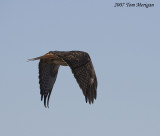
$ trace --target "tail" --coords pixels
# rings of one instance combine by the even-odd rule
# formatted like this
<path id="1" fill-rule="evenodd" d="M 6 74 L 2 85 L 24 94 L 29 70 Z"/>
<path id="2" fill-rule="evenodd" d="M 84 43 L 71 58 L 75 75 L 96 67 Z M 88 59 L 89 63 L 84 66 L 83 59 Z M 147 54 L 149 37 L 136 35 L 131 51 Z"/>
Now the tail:
<path id="1" fill-rule="evenodd" d="M 33 61 L 41 59 L 53 58 L 57 58 L 55 57 L 57 56 L 51 53 L 48 53 L 42 56 L 31 59 L 28 59 L 28 61 Z"/>
<path id="2" fill-rule="evenodd" d="M 44 57 L 42 56 L 39 57 L 30 59 L 29 58 L 27 62 L 32 61 L 38 60 Z"/>

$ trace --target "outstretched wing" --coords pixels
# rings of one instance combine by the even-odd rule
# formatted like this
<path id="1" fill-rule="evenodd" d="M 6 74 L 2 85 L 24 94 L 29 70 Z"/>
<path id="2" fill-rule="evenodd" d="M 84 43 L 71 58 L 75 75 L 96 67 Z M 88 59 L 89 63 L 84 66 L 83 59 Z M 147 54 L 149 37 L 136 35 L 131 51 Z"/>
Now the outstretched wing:
<path id="1" fill-rule="evenodd" d="M 49 64 L 45 62 L 42 60 L 40 60 L 39 65 L 39 79 L 40 89 L 41 99 L 42 101 L 44 96 L 44 105 L 46 108 L 46 98 L 47 100 L 47 105 L 49 108 L 49 100 L 52 90 L 52 89 L 57 77 L 59 66 L 60 65 L 53 64 Z"/>
<path id="2" fill-rule="evenodd" d="M 54 54 L 65 61 L 70 67 L 75 78 L 83 92 L 84 95 L 86 99 L 86 102 L 89 101 L 89 104 L 93 103 L 96 98 L 97 94 L 97 80 L 94 68 L 90 58 L 89 54 L 84 52 L 78 51 L 64 52 L 60 52 L 56 51 L 52 53 Z"/>

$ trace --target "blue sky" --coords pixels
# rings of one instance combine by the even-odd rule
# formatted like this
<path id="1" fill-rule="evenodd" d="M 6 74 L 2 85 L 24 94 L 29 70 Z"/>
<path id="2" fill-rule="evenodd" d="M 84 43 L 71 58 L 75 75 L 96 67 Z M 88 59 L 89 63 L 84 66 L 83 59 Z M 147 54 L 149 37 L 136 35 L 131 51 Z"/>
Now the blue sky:
<path id="1" fill-rule="evenodd" d="M 0 0 L 0 58 L 1 56 L 0 87 L 1 94 L 0 103 L 0 135 L 34 136 L 37 135 L 42 136 L 46 135 L 63 136 L 73 136 L 90 135 L 95 136 L 99 135 L 104 136 L 148 136 L 152 135 L 156 136 L 160 136 L 160 67 L 160 37 L 159 39 L 160 31 L 159 4 L 156 0 L 148 1 L 141 0 L 142 3 L 154 3 L 156 7 L 150 8 L 114 8 L 114 3 L 123 1 L 89 0 L 82 0 L 78 1 L 72 0 L 32 0 L 23 1 L 17 0 L 13 1 L 5 0 Z M 59 50 L 63 51 L 76 50 L 81 50 L 89 53 L 96 71 L 98 82 L 98 95 L 97 99 L 93 105 L 86 104 L 85 99 L 77 83 L 73 76 L 69 67 L 60 67 L 57 80 L 54 86 L 50 100 L 50 109 L 44 108 L 43 104 L 40 100 L 40 93 L 38 81 L 38 61 L 34 62 L 27 62 L 27 59 L 40 56 L 52 50 Z M 135 0 L 130 2 L 136 3 Z M 125 0 L 122 2 L 129 2 Z"/>

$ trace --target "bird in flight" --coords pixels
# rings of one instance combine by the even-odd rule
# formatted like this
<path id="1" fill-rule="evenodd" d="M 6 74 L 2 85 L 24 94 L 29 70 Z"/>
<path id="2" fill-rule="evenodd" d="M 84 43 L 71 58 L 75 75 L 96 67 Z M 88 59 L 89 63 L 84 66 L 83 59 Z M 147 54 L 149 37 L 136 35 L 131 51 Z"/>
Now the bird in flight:
<path id="1" fill-rule="evenodd" d="M 94 68 L 92 62 L 88 53 L 81 51 L 50 51 L 44 55 L 36 58 L 30 59 L 29 60 L 29 61 L 40 60 L 39 65 L 39 81 L 40 87 L 41 101 L 42 101 L 44 97 L 44 105 L 45 107 L 49 107 L 49 101 L 53 86 L 56 80 L 58 72 L 60 65 L 65 66 L 69 66 L 75 78 L 85 97 L 86 103 L 89 102 L 89 104 L 93 103 L 96 98 L 97 94 L 97 80 Z M 47 104 L 46 102 L 47 100 Z"/>

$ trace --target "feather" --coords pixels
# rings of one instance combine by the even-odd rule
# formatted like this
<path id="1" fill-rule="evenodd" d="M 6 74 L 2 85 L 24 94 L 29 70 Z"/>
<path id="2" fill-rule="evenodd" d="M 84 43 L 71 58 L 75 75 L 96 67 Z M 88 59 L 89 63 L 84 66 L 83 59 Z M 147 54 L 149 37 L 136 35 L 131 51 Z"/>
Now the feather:
<path id="1" fill-rule="evenodd" d="M 40 87 L 41 100 L 42 102 L 44 96 L 44 105 L 46 108 L 46 98 L 47 100 L 47 106 L 49 106 L 49 101 L 50 95 L 52 91 L 52 89 L 57 77 L 59 66 L 59 65 L 54 64 L 50 64 L 43 62 L 45 61 L 40 61 L 39 66 L 39 81 Z"/>
<path id="2" fill-rule="evenodd" d="M 52 53 L 54 54 L 65 61 L 70 67 L 74 76 L 75 77 L 77 82 L 82 90 L 85 97 L 86 102 L 86 104 L 88 100 L 90 105 L 92 103 L 93 103 L 96 98 L 97 92 L 97 79 L 92 62 L 88 53 L 83 52 L 79 51 L 64 52 L 60 52 L 56 51 Z"/>
<path id="3" fill-rule="evenodd" d="M 89 102 L 89 104 L 94 103 L 94 99 L 98 98 L 97 97 L 97 79 L 94 68 L 92 62 L 88 53 L 80 51 L 51 51 L 46 54 L 37 58 L 29 59 L 29 61 L 40 60 L 39 65 L 39 81 L 40 87 L 41 101 L 42 101 L 44 97 L 44 105 L 45 107 L 49 107 L 49 101 L 52 90 L 53 87 L 57 77 L 59 66 L 61 65 L 70 67 L 75 78 L 85 97 L 85 98 L 86 103 Z"/>

